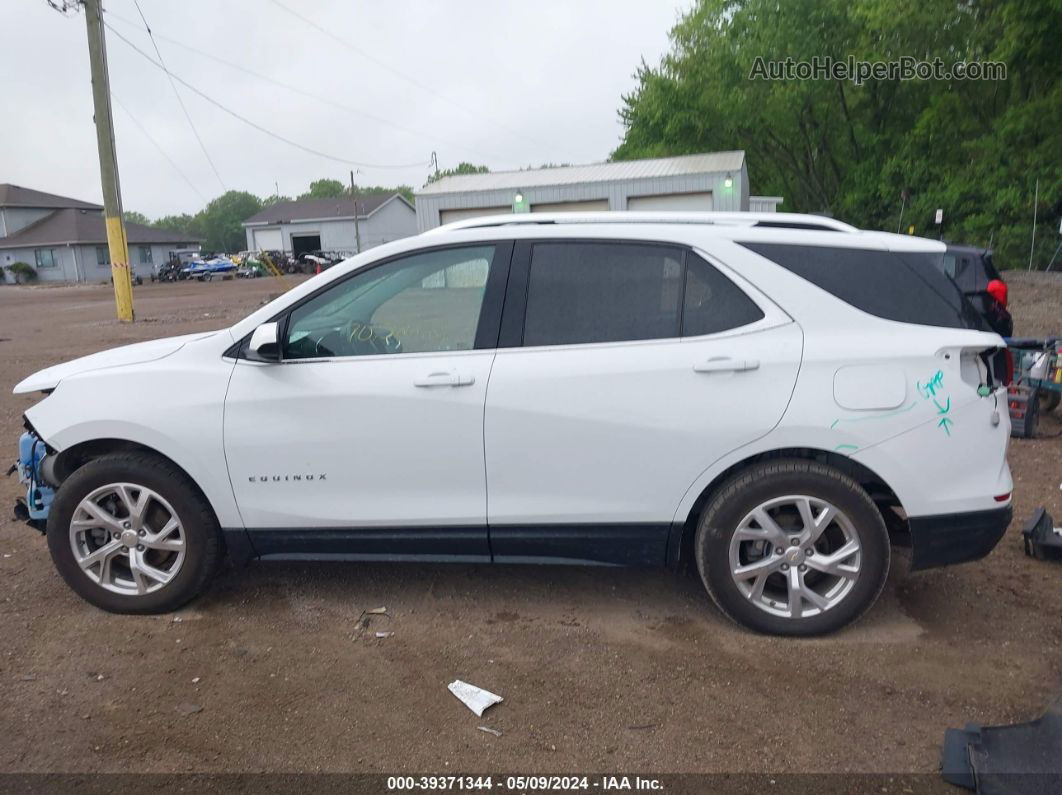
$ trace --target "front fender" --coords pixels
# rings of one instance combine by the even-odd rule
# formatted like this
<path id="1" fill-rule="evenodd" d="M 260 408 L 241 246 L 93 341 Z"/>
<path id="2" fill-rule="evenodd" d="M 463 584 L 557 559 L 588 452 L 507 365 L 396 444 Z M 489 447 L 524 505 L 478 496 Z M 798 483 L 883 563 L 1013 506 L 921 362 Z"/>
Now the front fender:
<path id="1" fill-rule="evenodd" d="M 123 368 L 81 374 L 65 379 L 54 392 L 26 412 L 26 417 L 42 439 L 59 454 L 77 445 L 100 440 L 118 440 L 142 445 L 173 461 L 189 475 L 207 497 L 222 527 L 242 527 L 228 475 L 223 448 L 224 399 L 233 363 L 219 358 L 181 357 L 180 352 L 164 360 Z"/>

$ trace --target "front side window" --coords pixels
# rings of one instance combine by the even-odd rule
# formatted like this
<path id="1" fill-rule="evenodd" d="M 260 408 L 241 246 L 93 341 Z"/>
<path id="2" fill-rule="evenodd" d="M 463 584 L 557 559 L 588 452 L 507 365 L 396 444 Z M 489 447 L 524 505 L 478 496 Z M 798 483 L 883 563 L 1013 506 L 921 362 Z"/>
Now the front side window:
<path id="1" fill-rule="evenodd" d="M 419 253 L 386 263 L 355 274 L 317 295 L 291 312 L 284 340 L 283 359 L 295 359 L 473 350 L 488 276 L 494 253 L 494 245 L 479 245 Z"/>
<path id="2" fill-rule="evenodd" d="M 110 261 L 109 248 L 106 246 L 96 246 L 96 254 L 97 264 L 100 266 L 107 266 L 111 264 Z"/>
<path id="3" fill-rule="evenodd" d="M 684 252 L 678 248 L 656 245 L 588 242 L 535 243 L 531 256 L 523 341 L 524 346 L 558 345 L 670 338 L 678 337 Z"/>
<path id="4" fill-rule="evenodd" d="M 46 268 L 55 267 L 57 263 L 56 257 L 54 249 L 35 249 L 35 263 L 37 268 Z"/>

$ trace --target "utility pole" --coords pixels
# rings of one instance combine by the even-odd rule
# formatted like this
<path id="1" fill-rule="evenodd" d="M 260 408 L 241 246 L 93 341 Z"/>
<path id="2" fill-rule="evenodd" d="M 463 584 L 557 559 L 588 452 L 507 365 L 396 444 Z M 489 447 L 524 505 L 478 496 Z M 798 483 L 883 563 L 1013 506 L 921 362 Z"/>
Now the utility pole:
<path id="1" fill-rule="evenodd" d="M 128 322 L 134 321 L 131 271 L 129 261 L 127 240 L 123 222 L 118 169 L 116 154 L 104 31 L 100 0 L 84 0 L 86 17 L 95 124 L 96 128 L 107 237 L 118 320 Z"/>
<path id="2" fill-rule="evenodd" d="M 1035 184 L 1034 197 L 1034 208 L 1032 224 L 1032 233 L 1030 247 L 1029 261 L 1027 271 L 1032 269 L 1035 248 L 1035 244 L 1037 220 L 1038 198 L 1038 189 L 1039 181 L 1037 177 Z"/>
<path id="3" fill-rule="evenodd" d="M 354 224 L 356 240 L 356 253 L 360 254 L 361 250 L 360 239 L 360 233 L 358 215 L 358 205 L 355 192 L 354 171 L 350 170 L 350 186 L 354 209 Z"/>

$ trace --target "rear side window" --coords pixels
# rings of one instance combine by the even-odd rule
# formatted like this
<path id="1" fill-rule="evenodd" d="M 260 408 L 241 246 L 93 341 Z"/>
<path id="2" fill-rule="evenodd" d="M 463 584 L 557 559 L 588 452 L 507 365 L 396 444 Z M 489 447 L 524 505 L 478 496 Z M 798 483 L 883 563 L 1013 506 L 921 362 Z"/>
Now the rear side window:
<path id="1" fill-rule="evenodd" d="M 739 288 L 715 268 L 695 254 L 689 253 L 687 257 L 687 274 L 684 299 L 682 336 L 696 336 L 717 333 L 749 324 L 762 319 L 764 315 L 757 305 Z"/>
<path id="2" fill-rule="evenodd" d="M 524 346 L 530 346 L 625 341 L 675 337 L 679 336 L 684 251 L 678 248 L 638 244 L 565 242 L 535 244 L 532 249 L 524 330 Z"/>
<path id="3" fill-rule="evenodd" d="M 941 327 L 983 329 L 983 321 L 945 272 L 941 253 L 919 253 L 745 242 L 741 245 L 769 259 L 862 311 L 888 320 Z"/>

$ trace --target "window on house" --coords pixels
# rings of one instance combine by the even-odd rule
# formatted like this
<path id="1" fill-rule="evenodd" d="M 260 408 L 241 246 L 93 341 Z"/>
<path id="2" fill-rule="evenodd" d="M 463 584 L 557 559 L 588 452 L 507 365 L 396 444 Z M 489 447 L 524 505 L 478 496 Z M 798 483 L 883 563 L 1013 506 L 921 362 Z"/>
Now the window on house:
<path id="1" fill-rule="evenodd" d="M 139 246 L 139 264 L 153 264 L 152 251 L 150 246 Z"/>
<path id="2" fill-rule="evenodd" d="M 37 268 L 48 268 L 57 266 L 57 259 L 54 249 L 35 249 L 35 263 Z"/>
<path id="3" fill-rule="evenodd" d="M 111 264 L 110 262 L 109 249 L 107 246 L 96 246 L 96 257 L 98 266 L 107 266 Z"/>

